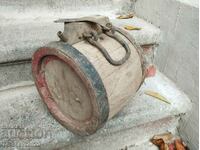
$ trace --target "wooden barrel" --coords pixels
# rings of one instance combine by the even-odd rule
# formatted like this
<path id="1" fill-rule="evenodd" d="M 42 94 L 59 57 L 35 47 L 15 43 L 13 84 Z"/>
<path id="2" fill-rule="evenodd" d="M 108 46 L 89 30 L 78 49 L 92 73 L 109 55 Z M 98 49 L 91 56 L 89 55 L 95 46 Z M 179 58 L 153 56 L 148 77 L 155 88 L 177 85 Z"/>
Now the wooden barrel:
<path id="1" fill-rule="evenodd" d="M 124 64 L 117 66 L 111 65 L 97 48 L 85 41 L 82 41 L 72 45 L 70 45 L 64 42 L 53 42 L 39 49 L 34 53 L 32 61 L 32 70 L 36 86 L 42 98 L 52 115 L 65 127 L 74 133 L 81 135 L 88 135 L 93 133 L 104 124 L 107 120 L 111 118 L 125 106 L 127 102 L 136 92 L 143 80 L 143 75 L 141 59 L 136 49 L 125 36 L 120 35 L 129 46 L 131 50 L 131 54 L 128 60 Z M 120 59 L 125 55 L 125 51 L 121 44 L 112 38 L 102 33 L 102 37 L 99 42 L 104 46 L 112 58 L 116 60 Z"/>

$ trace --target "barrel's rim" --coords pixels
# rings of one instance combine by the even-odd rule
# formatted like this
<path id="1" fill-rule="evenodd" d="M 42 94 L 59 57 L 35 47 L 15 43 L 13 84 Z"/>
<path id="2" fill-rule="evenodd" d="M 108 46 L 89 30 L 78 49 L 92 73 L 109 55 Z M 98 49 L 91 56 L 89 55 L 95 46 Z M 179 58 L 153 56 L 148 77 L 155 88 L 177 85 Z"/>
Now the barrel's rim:
<path id="1" fill-rule="evenodd" d="M 88 135 L 93 133 L 107 121 L 109 114 L 109 107 L 107 95 L 104 85 L 98 73 L 94 67 L 86 57 L 80 52 L 75 48 L 63 42 L 52 42 L 46 46 L 38 49 L 34 54 L 32 58 L 32 73 L 34 78 L 35 84 L 44 102 L 47 106 L 49 110 L 56 120 L 57 120 L 65 127 L 74 133 L 81 135 Z M 55 56 L 57 57 L 73 68 L 76 73 L 80 77 L 87 88 L 90 95 L 93 100 L 91 101 L 93 109 L 92 115 L 90 120 L 83 122 L 72 120 L 64 115 L 59 109 L 56 103 L 53 99 L 47 85 L 44 77 L 44 73 L 41 69 L 43 57 L 44 58 L 48 56 Z"/>

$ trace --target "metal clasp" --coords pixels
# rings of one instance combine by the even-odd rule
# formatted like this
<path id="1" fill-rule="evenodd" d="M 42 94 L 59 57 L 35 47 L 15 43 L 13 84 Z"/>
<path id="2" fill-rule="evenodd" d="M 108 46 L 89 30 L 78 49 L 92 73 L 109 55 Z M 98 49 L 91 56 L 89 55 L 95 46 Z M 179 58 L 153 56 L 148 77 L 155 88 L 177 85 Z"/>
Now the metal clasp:
<path id="1" fill-rule="evenodd" d="M 83 34 L 83 37 L 92 45 L 98 48 L 109 63 L 115 66 L 118 66 L 124 64 L 128 59 L 130 57 L 131 51 L 128 45 L 121 37 L 116 34 L 114 30 L 105 30 L 104 33 L 108 36 L 114 39 L 120 43 L 124 48 L 126 52 L 125 56 L 121 59 L 116 61 L 117 60 L 113 60 L 107 51 L 98 41 L 98 35 L 94 33 L 87 34 Z"/>

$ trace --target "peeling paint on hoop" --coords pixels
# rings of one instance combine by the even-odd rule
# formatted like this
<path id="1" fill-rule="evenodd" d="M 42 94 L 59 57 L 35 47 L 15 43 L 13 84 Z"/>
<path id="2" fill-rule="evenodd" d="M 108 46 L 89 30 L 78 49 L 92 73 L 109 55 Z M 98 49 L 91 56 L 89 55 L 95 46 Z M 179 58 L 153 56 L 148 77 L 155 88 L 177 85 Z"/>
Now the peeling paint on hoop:
<path id="1" fill-rule="evenodd" d="M 98 73 L 94 67 L 85 56 L 73 47 L 63 42 L 52 42 L 46 46 L 38 49 L 34 54 L 32 58 L 32 71 L 36 86 L 44 102 L 47 106 L 52 115 L 64 126 L 71 131 L 77 134 L 82 135 L 88 135 L 93 133 L 99 128 L 107 121 L 109 113 L 109 107 L 107 95 L 104 85 Z M 87 89 L 88 94 L 89 96 L 87 100 L 91 105 L 91 113 L 88 113 L 89 118 L 82 120 L 78 120 L 72 117 L 77 115 L 74 113 L 68 112 L 62 108 L 66 102 L 65 100 L 63 104 L 59 104 L 55 97 L 50 89 L 51 89 L 47 76 L 45 73 L 45 68 L 51 68 L 52 65 L 47 65 L 51 63 L 56 62 L 61 69 L 62 70 L 66 69 L 61 65 L 68 67 L 70 71 L 76 75 L 80 80 L 83 85 L 83 89 Z M 68 92 L 64 90 L 59 93 L 63 93 Z M 55 88 L 63 88 L 59 86 Z M 59 76 L 57 77 L 59 81 L 60 80 Z M 66 113 L 63 112 L 66 111 Z"/>

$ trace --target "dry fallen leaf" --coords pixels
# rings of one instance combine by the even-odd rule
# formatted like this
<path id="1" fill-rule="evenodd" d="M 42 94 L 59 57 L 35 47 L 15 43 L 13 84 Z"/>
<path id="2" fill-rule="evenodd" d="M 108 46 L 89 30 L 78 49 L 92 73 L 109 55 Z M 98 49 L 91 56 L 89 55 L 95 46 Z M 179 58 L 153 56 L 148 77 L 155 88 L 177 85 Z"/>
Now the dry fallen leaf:
<path id="1" fill-rule="evenodd" d="M 154 97 L 166 103 L 171 104 L 165 97 L 156 92 L 152 91 L 145 91 L 144 93 L 147 95 Z"/>
<path id="2" fill-rule="evenodd" d="M 130 25 L 126 25 L 123 27 L 127 30 L 140 30 L 143 29 L 135 26 Z"/>
<path id="3" fill-rule="evenodd" d="M 129 14 L 125 15 L 121 15 L 116 18 L 118 19 L 126 19 L 133 18 L 135 16 L 132 14 Z"/>
<path id="4" fill-rule="evenodd" d="M 179 138 L 178 138 L 169 132 L 166 133 L 157 135 L 154 135 L 152 139 L 151 138 L 151 142 L 155 145 L 159 147 L 159 150 L 187 150 L 187 147 L 183 141 Z"/>
<path id="5" fill-rule="evenodd" d="M 155 145 L 159 146 L 163 144 L 164 143 L 163 139 L 151 139 L 151 142 Z"/>
<path id="6" fill-rule="evenodd" d="M 164 139 L 151 139 L 151 142 L 155 145 L 159 147 L 159 150 L 169 150 L 169 148 L 167 144 L 164 144 L 166 143 L 162 140 Z"/>
<path id="7" fill-rule="evenodd" d="M 164 150 L 169 150 L 168 144 L 164 144 Z"/>
<path id="8" fill-rule="evenodd" d="M 155 135 L 154 134 L 153 139 L 163 139 L 163 140 L 165 143 L 168 142 L 173 139 L 173 135 L 169 132 L 161 134 L 157 135 Z"/>
<path id="9" fill-rule="evenodd" d="M 186 150 L 186 149 L 181 140 L 179 139 L 175 140 L 175 142 L 176 150 Z"/>

